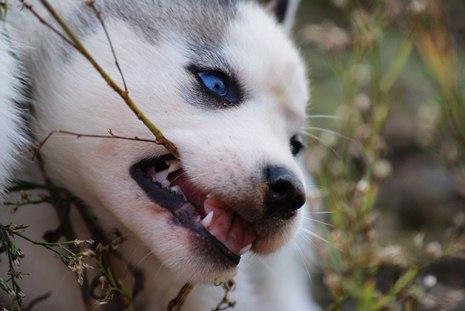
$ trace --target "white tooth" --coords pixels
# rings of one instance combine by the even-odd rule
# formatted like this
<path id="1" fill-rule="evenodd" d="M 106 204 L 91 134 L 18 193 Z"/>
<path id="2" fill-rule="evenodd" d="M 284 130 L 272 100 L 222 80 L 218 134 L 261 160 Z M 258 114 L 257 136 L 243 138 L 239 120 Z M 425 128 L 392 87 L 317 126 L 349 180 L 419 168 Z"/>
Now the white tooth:
<path id="1" fill-rule="evenodd" d="M 166 181 L 167 178 L 169 173 L 168 170 L 163 170 L 165 171 L 158 172 L 155 174 L 155 178 L 157 182 L 161 183 L 163 186 L 163 182 Z M 169 181 L 168 184 L 169 186 Z"/>
<path id="2" fill-rule="evenodd" d="M 209 211 L 211 212 L 201 221 L 201 224 L 206 228 L 210 226 L 213 219 L 214 212 L 213 211 Z"/>
<path id="3" fill-rule="evenodd" d="M 178 161 L 169 161 L 168 163 L 169 165 L 168 172 L 171 173 L 179 169 L 180 169 L 180 162 Z"/>
<path id="4" fill-rule="evenodd" d="M 159 183 L 163 186 L 161 187 L 168 188 L 169 188 L 170 184 L 170 183 L 169 181 L 165 179 L 166 180 L 164 180 Z"/>
<path id="5" fill-rule="evenodd" d="M 240 255 L 242 255 L 248 252 L 252 247 L 252 243 L 250 244 L 245 247 L 240 251 Z"/>
<path id="6" fill-rule="evenodd" d="M 178 194 L 181 194 L 181 189 L 180 187 L 176 185 L 177 186 L 170 187 L 171 190 Z"/>

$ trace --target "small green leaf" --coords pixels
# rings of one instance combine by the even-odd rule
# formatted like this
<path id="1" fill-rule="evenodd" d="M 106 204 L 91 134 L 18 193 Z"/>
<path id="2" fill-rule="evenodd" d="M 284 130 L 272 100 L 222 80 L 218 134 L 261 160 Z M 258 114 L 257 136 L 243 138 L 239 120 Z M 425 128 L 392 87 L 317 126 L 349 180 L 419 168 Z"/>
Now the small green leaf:
<path id="1" fill-rule="evenodd" d="M 1 277 L 0 278 L 0 290 L 1 290 L 9 294 L 11 294 L 12 290 L 11 289 L 5 280 Z"/>

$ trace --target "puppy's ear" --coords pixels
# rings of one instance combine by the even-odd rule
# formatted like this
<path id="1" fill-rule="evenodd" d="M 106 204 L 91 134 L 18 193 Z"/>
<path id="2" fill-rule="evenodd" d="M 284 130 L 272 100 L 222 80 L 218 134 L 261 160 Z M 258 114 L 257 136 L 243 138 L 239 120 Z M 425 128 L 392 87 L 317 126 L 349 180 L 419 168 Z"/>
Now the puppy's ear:
<path id="1" fill-rule="evenodd" d="M 285 30 L 289 32 L 292 28 L 295 20 L 295 17 L 300 0 L 271 0 L 267 5 L 267 10 L 275 16 L 278 22 L 282 25 Z"/>

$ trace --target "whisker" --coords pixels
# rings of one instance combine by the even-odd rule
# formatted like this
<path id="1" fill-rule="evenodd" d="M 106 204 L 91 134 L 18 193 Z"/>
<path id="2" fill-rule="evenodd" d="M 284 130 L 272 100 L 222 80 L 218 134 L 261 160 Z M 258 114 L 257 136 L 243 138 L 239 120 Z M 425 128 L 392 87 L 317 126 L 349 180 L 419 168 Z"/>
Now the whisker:
<path id="1" fill-rule="evenodd" d="M 300 238 L 304 238 L 302 239 L 306 242 L 309 242 L 311 245 L 311 247 L 315 248 L 320 251 L 324 248 L 323 247 L 322 244 L 317 242 L 313 239 L 310 237 L 305 235 L 303 231 L 299 231 L 297 235 Z"/>
<path id="2" fill-rule="evenodd" d="M 142 264 L 149 256 L 153 254 L 153 252 L 152 251 L 148 251 L 150 252 L 146 252 L 148 253 L 142 257 L 139 261 L 134 264 L 134 268 L 135 268 Z"/>
<path id="3" fill-rule="evenodd" d="M 300 256 L 302 259 L 302 263 L 304 267 L 306 272 L 309 279 L 312 279 L 309 271 L 307 265 L 308 263 L 305 258 L 304 254 L 302 250 L 296 241 L 292 240 L 293 244 L 295 245 L 297 250 L 300 255 Z"/>
<path id="4" fill-rule="evenodd" d="M 317 215 L 320 214 L 333 214 L 336 212 L 324 211 L 308 211 L 309 213 Z"/>
<path id="5" fill-rule="evenodd" d="M 161 262 L 158 266 L 158 268 L 153 277 L 153 279 L 157 280 L 157 278 L 159 274 L 162 269 L 162 265 L 163 266 Z"/>
<path id="6" fill-rule="evenodd" d="M 304 216 L 303 217 L 304 219 L 319 223 L 330 227 L 334 227 L 335 226 L 331 224 L 326 222 L 322 221 L 312 218 Z"/>
<path id="7" fill-rule="evenodd" d="M 330 242 L 317 234 L 313 232 L 312 231 L 305 228 L 301 228 L 302 232 L 306 233 L 311 237 L 315 238 L 326 243 L 330 244 Z"/>
<path id="8" fill-rule="evenodd" d="M 122 273 L 124 273 L 124 278 L 122 279 L 125 279 L 129 274 L 133 272 L 134 271 L 132 270 L 137 268 L 139 264 L 144 260 L 147 255 L 145 255 L 141 261 L 141 262 L 138 262 L 134 265 L 126 264 L 125 266 L 124 272 L 122 270 Z M 137 253 L 141 247 L 140 243 L 139 245 L 138 243 L 136 246 L 132 248 L 132 252 L 129 253 L 131 254 L 137 254 Z M 128 262 L 132 262 L 133 257 L 131 255 L 131 258 L 128 258 Z M 133 269 L 131 269 L 132 266 Z M 150 255 L 150 252 L 149 253 Z"/>
<path id="9" fill-rule="evenodd" d="M 313 184 L 308 185 L 308 190 L 318 189 L 319 190 L 324 191 L 325 189 L 325 187 L 323 186 L 312 183 Z"/>
<path id="10" fill-rule="evenodd" d="M 340 156 L 336 150 L 332 147 L 327 144 L 325 144 L 321 138 L 316 135 L 313 134 L 307 131 L 305 131 L 304 134 L 305 135 L 311 138 L 312 138 L 323 146 L 329 149 L 338 157 Z"/>
<path id="11" fill-rule="evenodd" d="M 341 120 L 342 118 L 338 116 L 334 115 L 310 115 L 306 117 L 309 119 L 328 119 Z"/>
<path id="12" fill-rule="evenodd" d="M 351 142 L 357 143 L 359 142 L 354 139 L 349 137 L 333 130 L 321 128 L 319 127 L 310 126 L 312 127 L 307 127 L 307 130 L 316 130 L 322 132 L 331 134 L 344 139 Z M 310 132 L 306 131 L 304 132 L 307 134 Z"/>

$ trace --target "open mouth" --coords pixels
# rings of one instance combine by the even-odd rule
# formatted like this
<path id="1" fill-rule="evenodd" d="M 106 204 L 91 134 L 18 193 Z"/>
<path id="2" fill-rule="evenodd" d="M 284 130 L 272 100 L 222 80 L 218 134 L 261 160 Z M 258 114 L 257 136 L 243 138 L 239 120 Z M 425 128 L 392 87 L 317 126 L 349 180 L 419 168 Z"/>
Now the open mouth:
<path id="1" fill-rule="evenodd" d="M 131 175 L 154 203 L 170 211 L 180 224 L 190 230 L 200 238 L 215 246 L 222 254 L 234 264 L 238 264 L 242 255 L 249 250 L 256 238 L 256 234 L 251 223 L 247 222 L 220 200 L 198 188 L 191 182 L 177 159 L 170 155 L 164 155 L 156 158 L 144 160 L 135 164 L 131 169 Z"/>

